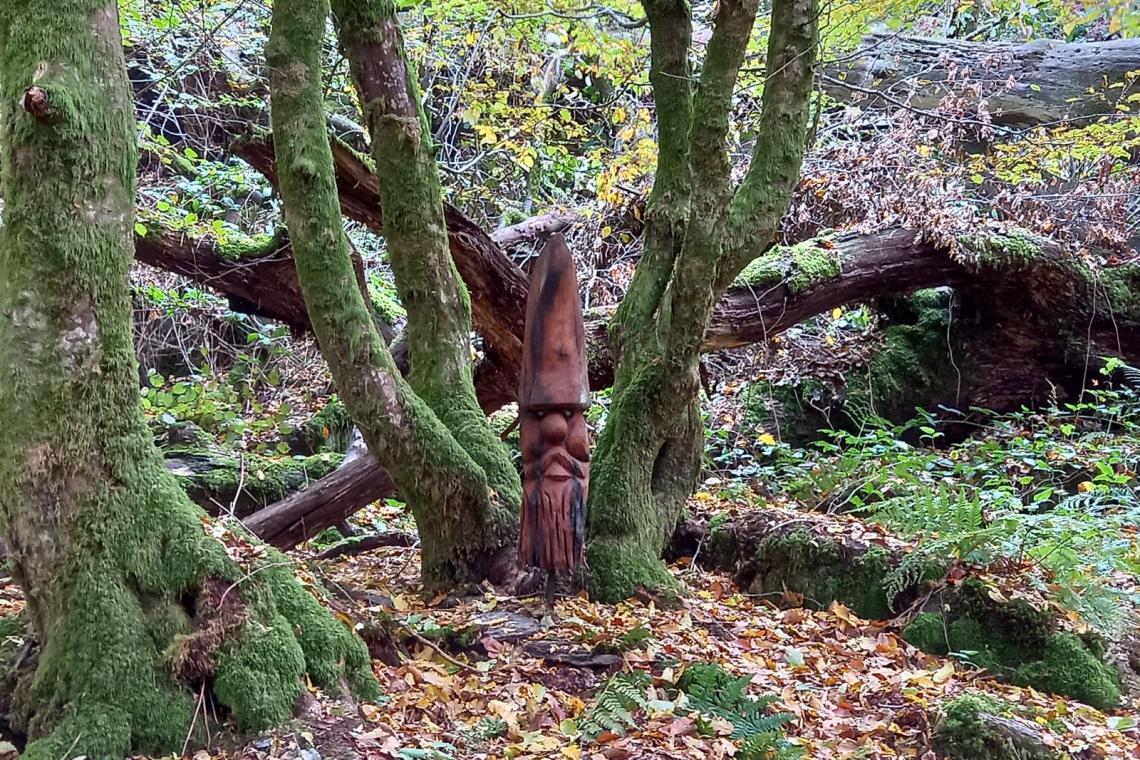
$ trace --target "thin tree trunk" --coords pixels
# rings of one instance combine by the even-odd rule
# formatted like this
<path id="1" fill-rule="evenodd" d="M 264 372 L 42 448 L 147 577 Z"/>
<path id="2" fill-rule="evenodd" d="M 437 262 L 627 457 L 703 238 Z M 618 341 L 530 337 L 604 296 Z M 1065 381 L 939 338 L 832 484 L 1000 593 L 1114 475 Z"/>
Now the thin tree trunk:
<path id="1" fill-rule="evenodd" d="M 703 434 L 699 407 L 699 357 L 715 304 L 748 260 L 769 247 L 797 179 L 804 144 L 816 40 L 816 4 L 811 0 L 778 0 L 773 4 L 767 61 L 772 72 L 765 85 L 762 114 L 750 168 L 740 188 L 732 188 L 725 142 L 733 92 L 758 5 L 754 0 L 722 0 L 695 94 L 689 93 L 684 68 L 675 51 L 687 49 L 689 6 L 664 0 L 643 3 L 654 38 L 652 71 L 673 72 L 685 82 L 682 92 L 671 75 L 661 92 L 667 100 L 666 112 L 686 115 L 688 125 L 663 124 L 659 138 L 660 167 L 650 208 L 661 216 L 647 231 L 647 249 L 631 287 L 609 330 L 618 347 L 613 404 L 595 454 L 590 494 L 588 559 L 591 592 L 602 599 L 619 599 L 639 589 L 672 592 L 673 584 L 658 556 L 699 476 Z"/>
<path id="2" fill-rule="evenodd" d="M 32 740 L 22 757 L 120 756 L 138 751 L 163 754 L 180 751 L 190 731 L 197 693 L 204 688 L 246 728 L 257 729 L 289 717 L 307 671 L 313 682 L 334 690 L 346 678 L 363 697 L 377 695 L 365 647 L 292 578 L 288 562 L 275 552 L 244 567 L 232 560 L 165 467 L 140 411 L 127 273 L 132 259 L 136 158 L 135 133 L 115 3 L 104 0 L 13 0 L 0 9 L 0 92 L 7 105 L 0 114 L 4 223 L 0 231 L 0 417 L 6 424 L 0 443 L 0 518 L 12 565 L 25 593 L 34 635 L 42 645 L 35 674 L 20 694 L 13 716 Z"/>
<path id="3" fill-rule="evenodd" d="M 425 399 L 417 395 L 401 375 L 371 319 L 367 305 L 354 284 L 353 268 L 341 222 L 331 150 L 324 120 L 320 72 L 321 38 L 329 10 L 327 0 L 280 0 L 275 5 L 267 55 L 270 72 L 272 118 L 277 136 L 275 149 L 286 220 L 292 238 L 297 268 L 313 327 L 340 394 L 374 455 L 385 465 L 414 513 L 423 543 L 422 576 L 426 588 L 441 588 L 484 579 L 514 539 L 517 497 L 519 490 L 517 474 L 484 469 L 491 452 L 468 453 Z M 465 380 L 475 424 L 487 427 L 473 395 L 468 355 L 464 369 L 454 351 L 439 364 L 419 367 L 448 373 L 455 385 Z M 398 283 L 413 320 L 436 284 L 427 278 L 410 282 Z M 399 214 L 388 213 L 389 231 L 402 229 Z M 452 326 L 464 324 L 463 316 L 449 318 L 438 312 L 434 315 Z M 439 337 L 429 331 L 418 336 L 429 341 Z M 444 227 L 439 223 L 433 231 L 442 237 Z M 410 299 L 405 291 L 423 287 Z M 413 354 L 413 374 L 421 355 Z M 423 387 L 435 390 L 429 377 Z"/>
<path id="4" fill-rule="evenodd" d="M 501 528 L 514 528 L 517 504 L 521 503 L 521 484 L 505 447 L 487 423 L 474 391 L 470 335 L 472 327 L 470 294 L 459 276 L 448 245 L 446 218 L 430 129 L 422 109 L 420 93 L 405 52 L 394 3 L 390 0 L 351 2 L 337 0 L 333 4 L 343 49 L 349 61 L 371 136 L 389 256 L 401 300 L 408 314 L 409 382 L 417 394 L 424 399 L 486 475 L 488 485 L 497 495 L 495 501 L 504 507 L 490 518 Z"/>

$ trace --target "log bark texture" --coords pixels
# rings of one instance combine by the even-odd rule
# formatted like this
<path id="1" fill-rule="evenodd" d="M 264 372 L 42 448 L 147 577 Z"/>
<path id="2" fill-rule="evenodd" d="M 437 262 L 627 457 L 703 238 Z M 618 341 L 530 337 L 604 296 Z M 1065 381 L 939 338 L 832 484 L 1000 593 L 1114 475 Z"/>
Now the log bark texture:
<path id="1" fill-rule="evenodd" d="M 1140 69 L 1140 39 L 1068 43 L 1055 40 L 1037 40 L 1025 43 L 990 43 L 911 37 L 877 32 L 865 38 L 863 49 L 852 59 L 827 66 L 823 78 L 824 91 L 844 101 L 863 101 L 872 106 L 894 108 L 899 100 L 921 110 L 935 110 L 944 97 L 955 95 L 974 101 L 984 97 L 994 124 L 1015 129 L 1056 124 L 1068 120 L 1079 122 L 1114 111 L 1119 100 L 1133 91 L 1119 85 L 1127 81 L 1129 73 Z M 868 94 L 866 89 L 883 95 Z"/>

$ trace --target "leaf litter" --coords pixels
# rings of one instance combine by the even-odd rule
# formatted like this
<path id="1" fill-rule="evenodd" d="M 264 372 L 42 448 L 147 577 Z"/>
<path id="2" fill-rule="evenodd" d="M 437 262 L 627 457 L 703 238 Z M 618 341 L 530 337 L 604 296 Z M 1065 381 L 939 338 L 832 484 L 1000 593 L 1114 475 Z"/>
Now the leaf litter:
<path id="1" fill-rule="evenodd" d="M 965 693 L 978 692 L 1003 700 L 1035 725 L 1047 747 L 1073 759 L 1140 758 L 1140 740 L 1135 701 L 1108 715 L 1073 700 L 1001 683 L 956 660 L 927 655 L 903 641 L 890 621 L 865 621 L 837 602 L 822 612 L 799 607 L 780 609 L 768 599 L 739 592 L 726 574 L 701 571 L 684 557 L 670 569 L 689 590 L 678 609 L 636 599 L 614 605 L 600 604 L 580 595 L 558 599 L 552 614 L 538 597 L 505 596 L 488 587 L 475 596 L 423 598 L 415 578 L 418 549 L 393 546 L 362 555 L 308 563 L 309 572 L 337 594 L 338 619 L 362 632 L 372 649 L 378 629 L 403 639 L 404 646 L 372 654 L 383 697 L 375 703 L 351 705 L 310 686 L 298 719 L 236 748 L 198 752 L 193 759 L 364 758 L 371 760 L 530 760 L 540 758 L 590 760 L 732 758 L 738 754 L 731 724 L 722 719 L 705 720 L 686 709 L 674 686 L 688 665 L 716 662 L 728 673 L 749 678 L 748 693 L 773 696 L 772 709 L 790 715 L 783 731 L 803 757 L 821 760 L 895 758 L 937 759 L 930 742 L 942 706 Z M 617 672 L 643 672 L 648 677 L 644 703 L 631 710 L 625 735 L 607 730 L 591 740 L 579 727 L 605 679 Z M 854 518 L 813 514 L 811 521 L 833 520 L 830 532 L 860 531 L 873 540 L 896 541 Z M 16 587 L 10 582 L 0 590 L 0 607 L 9 614 L 23 607 Z M 1017 579 L 994 578 L 996 585 L 1013 590 Z M 695 509 L 708 510 L 708 497 L 691 502 Z"/>

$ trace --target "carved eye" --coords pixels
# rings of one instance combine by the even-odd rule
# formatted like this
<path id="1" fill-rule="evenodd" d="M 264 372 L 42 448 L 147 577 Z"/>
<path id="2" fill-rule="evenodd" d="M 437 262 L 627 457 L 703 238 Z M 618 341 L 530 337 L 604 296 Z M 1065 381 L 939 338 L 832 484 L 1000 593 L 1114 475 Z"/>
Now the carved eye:
<path id="1" fill-rule="evenodd" d="M 567 409 L 562 411 L 563 416 L 567 419 L 570 419 L 573 415 L 573 410 Z"/>
<path id="2" fill-rule="evenodd" d="M 544 410 L 538 410 L 534 412 L 534 414 L 536 418 L 541 419 L 546 415 L 546 411 Z"/>

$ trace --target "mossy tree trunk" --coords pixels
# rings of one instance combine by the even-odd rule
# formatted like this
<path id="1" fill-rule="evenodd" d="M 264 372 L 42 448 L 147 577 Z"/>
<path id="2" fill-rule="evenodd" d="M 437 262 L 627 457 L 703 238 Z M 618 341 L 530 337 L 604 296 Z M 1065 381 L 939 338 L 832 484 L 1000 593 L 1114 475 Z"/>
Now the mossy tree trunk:
<path id="1" fill-rule="evenodd" d="M 138 751 L 161 754 L 180 751 L 191 732 L 195 705 L 205 689 L 247 729 L 265 726 L 289 717 L 308 672 L 311 680 L 333 690 L 346 680 L 362 695 L 376 695 L 365 647 L 292 577 L 287 560 L 272 551 L 247 563 L 236 561 L 164 467 L 140 409 L 127 273 L 133 257 L 136 137 L 116 7 L 112 0 L 12 0 L 0 8 L 0 189 L 6 204 L 0 236 L 0 420 L 0 525 L 17 578 L 23 587 L 39 652 L 37 669 L 18 690 L 14 717 L 31 739 L 24 758 L 115 757 Z"/>
<path id="2" fill-rule="evenodd" d="M 506 450 L 486 422 L 474 393 L 470 345 L 470 303 L 449 254 L 439 185 L 391 3 L 343 3 L 339 9 L 342 34 L 370 116 L 390 258 L 409 319 L 411 375 L 405 382 L 376 328 L 356 284 L 339 210 L 332 155 L 324 119 L 320 73 L 321 40 L 329 12 L 328 0 L 280 0 L 275 4 L 268 50 L 276 160 L 286 220 L 312 325 L 347 409 L 361 429 L 372 453 L 384 466 L 413 511 L 422 540 L 422 577 L 427 588 L 440 588 L 502 577 L 516 533 L 521 487 Z"/>
<path id="3" fill-rule="evenodd" d="M 645 253 L 621 307 L 609 326 L 616 359 L 613 403 L 607 424 L 596 448 L 591 482 L 588 560 L 592 593 L 604 599 L 623 598 L 638 589 L 668 591 L 672 583 L 658 555 L 698 477 L 704 434 L 698 405 L 700 353 L 714 306 L 743 267 L 772 244 L 798 175 L 805 139 L 817 33 L 815 0 L 776 0 L 772 8 L 763 109 L 750 168 L 738 188 L 731 182 L 727 137 L 734 88 L 758 9 L 757 0 L 721 1 L 696 90 L 692 89 L 688 51 L 691 40 L 690 5 L 678 0 L 644 0 L 651 33 L 651 76 L 659 122 L 658 170 L 646 214 Z"/>

